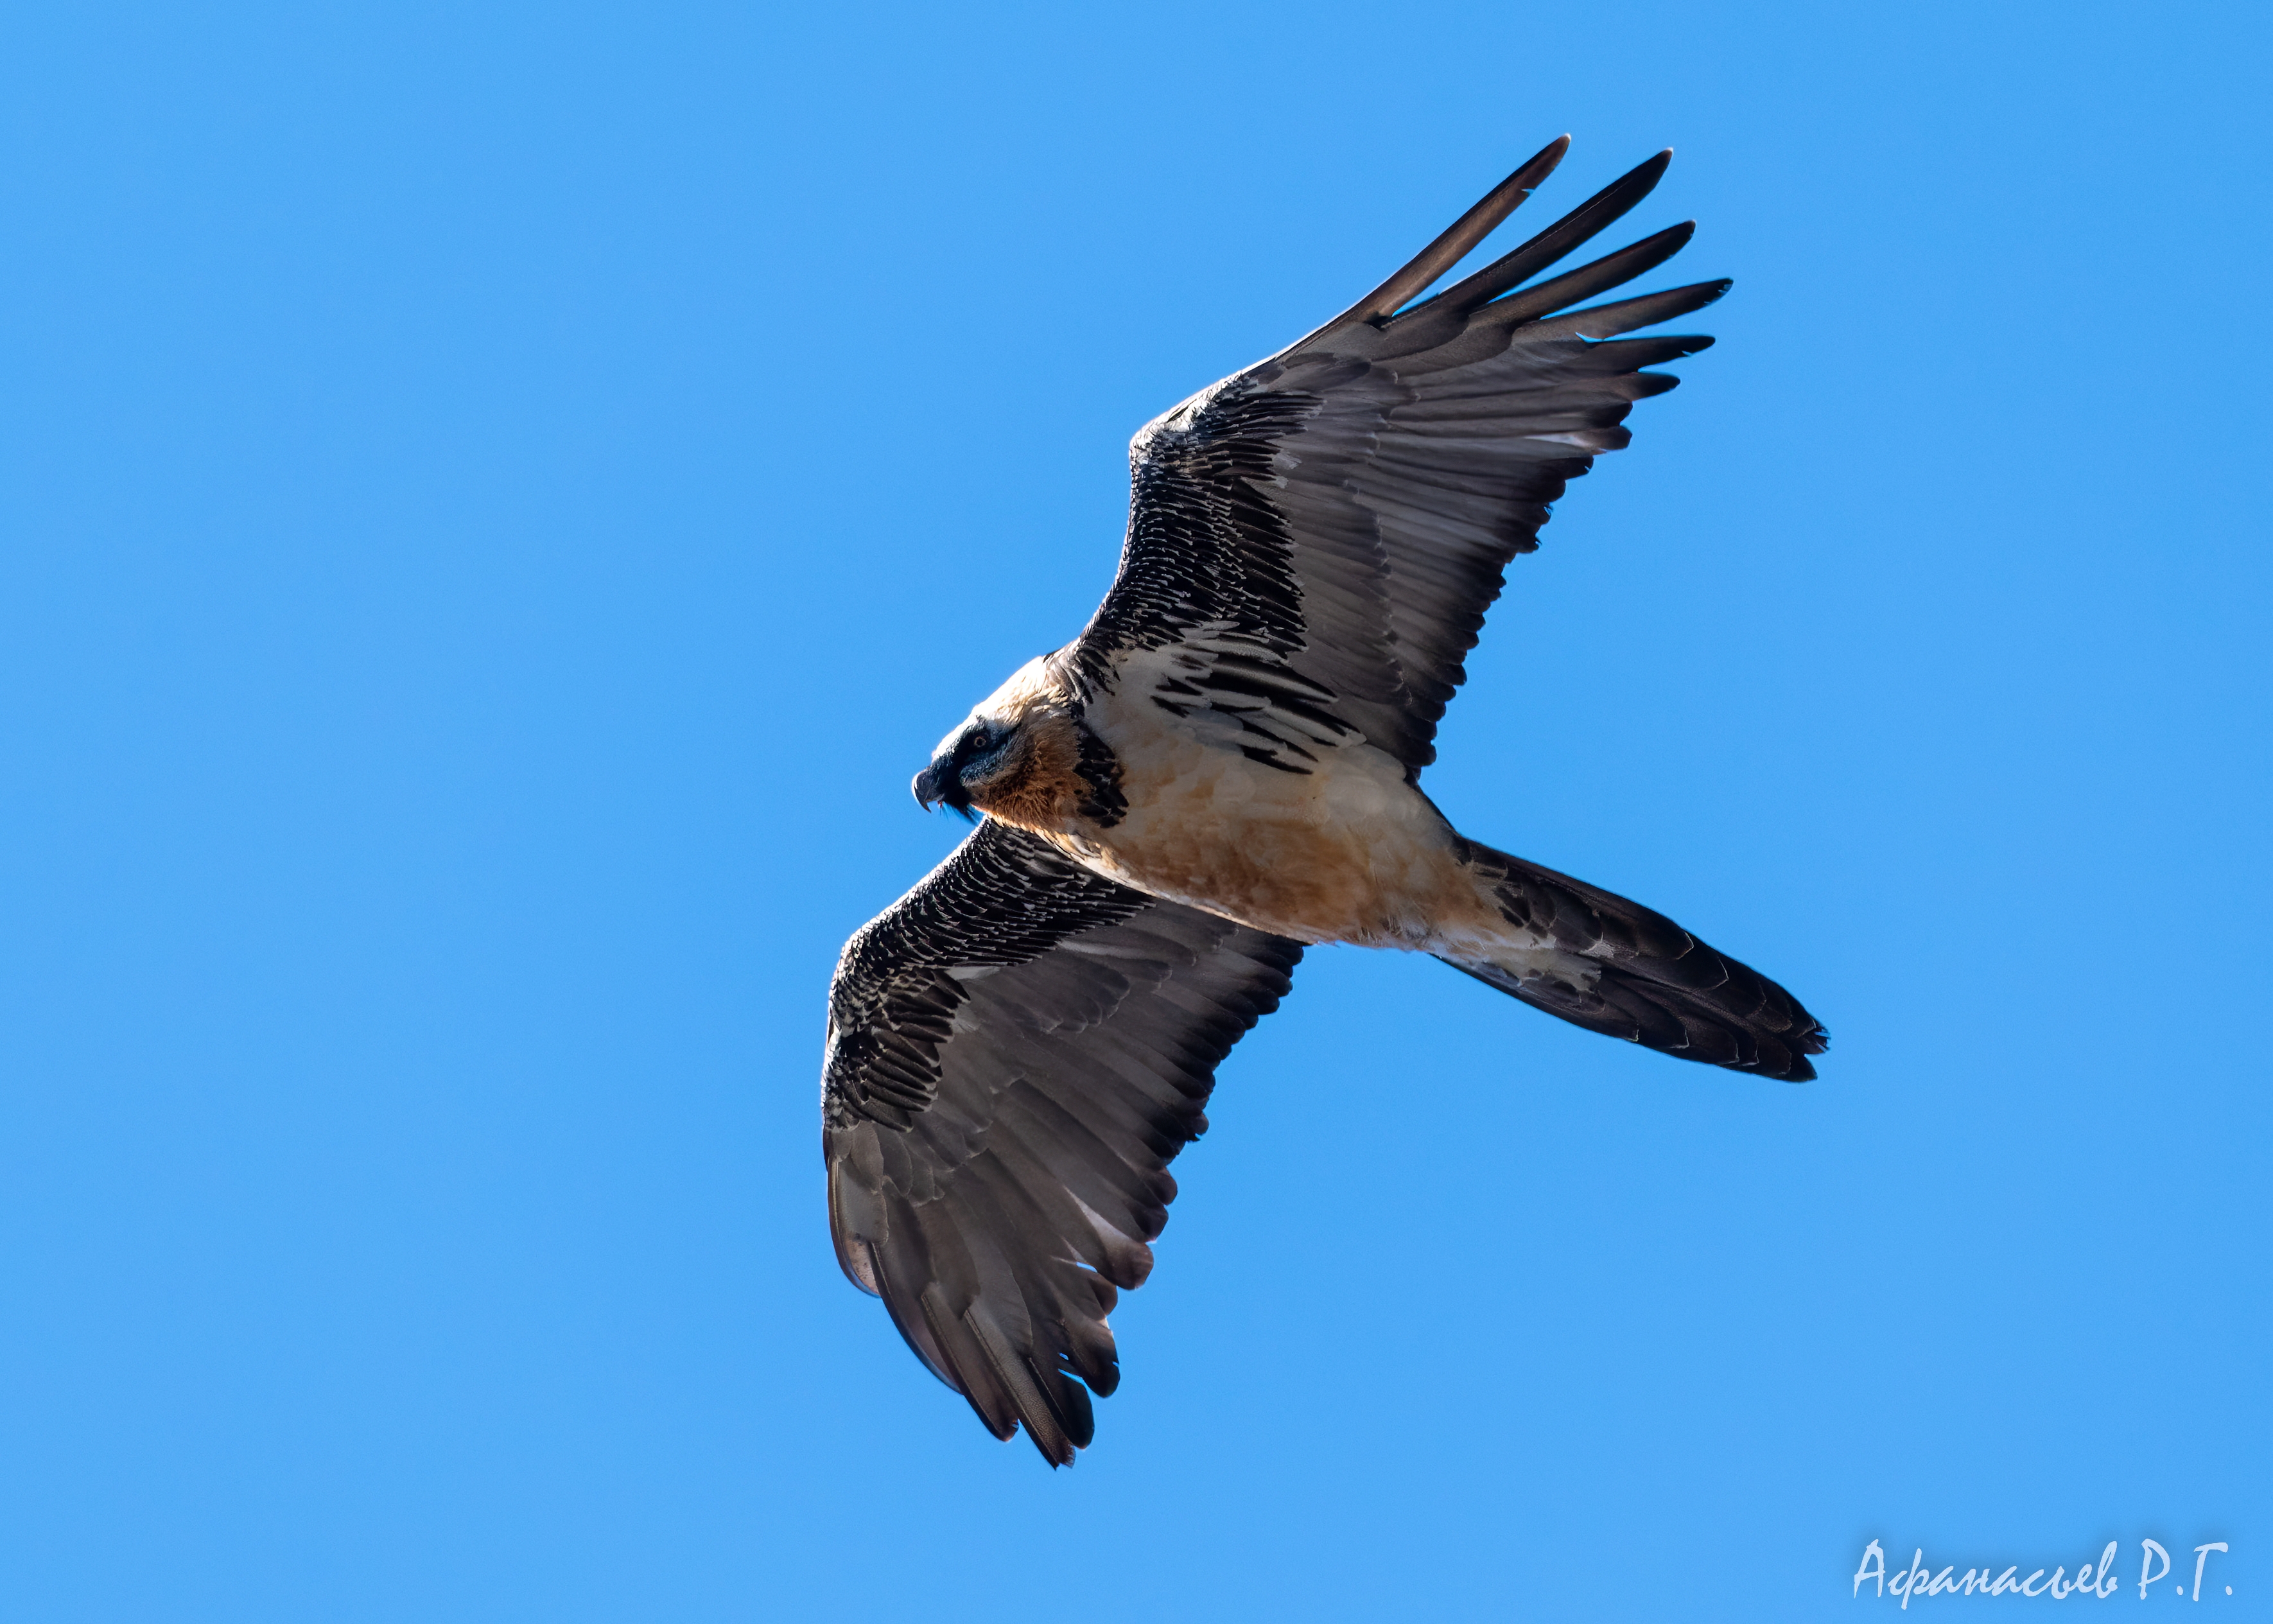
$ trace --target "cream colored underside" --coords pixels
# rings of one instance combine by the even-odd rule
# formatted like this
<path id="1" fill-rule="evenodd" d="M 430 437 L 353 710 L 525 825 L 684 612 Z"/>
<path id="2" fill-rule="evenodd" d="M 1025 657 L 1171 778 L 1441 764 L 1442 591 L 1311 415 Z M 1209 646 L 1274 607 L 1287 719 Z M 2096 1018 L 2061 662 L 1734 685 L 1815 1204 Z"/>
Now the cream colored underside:
<path id="1" fill-rule="evenodd" d="M 1180 720 L 1152 702 L 1145 673 L 1124 669 L 1119 692 L 1091 704 L 1087 718 L 1119 758 L 1129 810 L 1112 829 L 1042 832 L 1085 865 L 1125 884 L 1307 943 L 1346 942 L 1472 957 L 1519 944 L 1503 916 L 1456 854 L 1454 831 L 1429 801 L 1406 781 L 1399 763 L 1364 742 L 1304 741 L 1317 758 L 1307 774 L 1284 771 L 1240 753 L 1236 723 L 1201 712 Z"/>

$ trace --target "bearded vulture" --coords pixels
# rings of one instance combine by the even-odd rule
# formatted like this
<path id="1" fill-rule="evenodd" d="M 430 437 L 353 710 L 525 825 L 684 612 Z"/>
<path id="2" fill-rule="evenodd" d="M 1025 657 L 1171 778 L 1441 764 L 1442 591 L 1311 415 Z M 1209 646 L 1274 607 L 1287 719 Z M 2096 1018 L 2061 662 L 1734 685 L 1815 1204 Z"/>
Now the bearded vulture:
<path id="1" fill-rule="evenodd" d="M 1551 504 L 1600 453 L 1625 447 L 1631 405 L 1677 382 L 1650 368 L 1705 350 L 1706 336 L 1619 337 L 1701 309 L 1730 286 L 1722 279 L 1571 310 L 1660 266 L 1692 235 L 1684 222 L 1551 280 L 1531 280 L 1626 214 L 1654 187 L 1671 154 L 1654 156 L 1517 249 L 1433 297 L 1412 303 L 1527 199 L 1564 154 L 1567 136 L 1525 163 L 1418 256 L 1340 317 L 1149 423 L 1131 441 L 1132 505 L 1116 580 L 1083 633 L 1022 668 L 948 735 L 912 786 L 918 801 L 985 819 L 937 869 L 848 942 L 831 985 L 822 1093 L 829 1222 L 844 1273 L 883 1303 L 911 1348 L 1003 1440 L 1020 1426 L 1054 1466 L 1091 1441 L 1092 1404 L 1120 1379 L 1107 1313 L 1147 1276 L 1176 1186 L 1167 1165 L 1203 1131 L 1214 1070 L 1245 1031 L 1279 1003 L 1305 945 L 1334 942 L 1426 952 L 1541 1011 L 1669 1055 L 1794 1082 L 1811 1078 L 1827 1033 L 1787 990 L 1648 908 L 1458 833 L 1416 782 L 1510 559 L 1533 550 Z"/>

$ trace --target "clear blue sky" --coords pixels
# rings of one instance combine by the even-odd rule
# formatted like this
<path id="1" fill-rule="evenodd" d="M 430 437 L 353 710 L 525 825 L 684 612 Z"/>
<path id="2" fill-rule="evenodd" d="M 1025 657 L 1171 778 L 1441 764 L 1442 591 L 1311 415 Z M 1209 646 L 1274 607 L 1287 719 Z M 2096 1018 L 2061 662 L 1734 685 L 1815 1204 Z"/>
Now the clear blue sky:
<path id="1" fill-rule="evenodd" d="M 1247 5 L 1084 8 L 254 5 L 19 9 L 0 61 L 0 1613 L 11 1620 L 386 1620 L 1816 1619 L 1894 1607 L 1849 1594 L 1864 1540 L 1961 1564 L 2090 1560 L 2107 1539 L 2231 1543 L 2223 1615 L 2273 1617 L 2269 941 L 2268 26 L 2257 7 Z M 1678 1064 L 1559 1026 L 1429 962 L 1326 950 L 1227 1066 L 1150 1284 L 1118 1312 L 1127 1380 L 1070 1472 L 990 1440 L 838 1273 L 825 1233 L 816 1106 L 823 990 L 839 943 L 943 853 L 960 826 L 918 813 L 905 786 L 933 741 L 1015 665 L 1076 631 L 1112 573 L 1130 432 L 1159 410 L 1341 309 L 1546 139 L 1577 138 L 1533 225 L 1664 144 L 1680 154 L 1632 234 L 1695 215 L 1697 242 L 1654 282 L 1735 276 L 1681 391 L 1639 409 L 1637 444 L 1575 487 L 1494 615 L 1427 787 L 1475 836 L 1649 901 L 1790 983 L 1834 1032 L 1822 1081 L 1797 1089 Z"/>

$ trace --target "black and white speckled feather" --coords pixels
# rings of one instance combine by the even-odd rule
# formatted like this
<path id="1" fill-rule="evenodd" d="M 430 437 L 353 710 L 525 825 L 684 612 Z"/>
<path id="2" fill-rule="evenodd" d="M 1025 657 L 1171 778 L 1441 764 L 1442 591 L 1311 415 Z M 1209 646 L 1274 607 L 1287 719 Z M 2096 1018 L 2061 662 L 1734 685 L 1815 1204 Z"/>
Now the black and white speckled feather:
<path id="1" fill-rule="evenodd" d="M 822 1099 L 832 1229 L 843 1267 L 862 1289 L 881 1296 L 909 1345 L 1003 1438 L 1021 1422 L 1046 1458 L 1062 1465 L 1091 1435 L 1088 1388 L 1105 1395 L 1118 1383 L 1117 1353 L 1106 1320 L 1118 1290 L 1142 1283 L 1175 1188 L 1167 1164 L 1202 1131 L 1215 1068 L 1236 1041 L 1285 994 L 1301 945 L 1099 879 L 1033 836 L 989 820 L 921 883 L 848 944 L 832 988 Z"/>
<path id="2" fill-rule="evenodd" d="M 1699 309 L 1727 289 L 1720 280 L 1559 317 L 1555 313 L 1647 272 L 1681 248 L 1692 228 L 1681 225 L 1528 290 L 1518 285 L 1573 252 L 1646 197 L 1666 167 L 1660 154 L 1486 270 L 1402 314 L 1379 308 L 1387 297 L 1411 297 L 1503 218 L 1555 166 L 1567 143 L 1557 142 L 1522 169 L 1406 274 L 1290 349 L 1201 393 L 1147 425 L 1132 442 L 1132 509 L 1118 579 L 1068 659 L 1087 686 L 1114 688 L 1131 652 L 1175 646 L 1194 651 L 1164 703 L 1212 704 L 1215 687 L 1230 686 L 1258 759 L 1300 771 L 1301 747 L 1277 741 L 1269 704 L 1252 706 L 1260 673 L 1276 667 L 1302 712 L 1392 752 L 1414 776 L 1434 757 L 1433 736 L 1512 557 L 1532 549 L 1553 500 L 1603 452 L 1629 442 L 1623 423 L 1635 401 L 1674 387 L 1675 378 L 1642 370 L 1707 348 L 1702 336 L 1600 342 Z"/>

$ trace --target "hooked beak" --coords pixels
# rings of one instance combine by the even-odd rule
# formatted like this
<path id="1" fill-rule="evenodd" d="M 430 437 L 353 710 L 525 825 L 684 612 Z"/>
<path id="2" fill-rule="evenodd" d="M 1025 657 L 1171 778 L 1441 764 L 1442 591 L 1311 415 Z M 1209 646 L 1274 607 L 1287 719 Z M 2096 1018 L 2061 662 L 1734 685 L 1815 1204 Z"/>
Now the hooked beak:
<path id="1" fill-rule="evenodd" d="M 950 756 L 943 756 L 935 759 L 913 779 L 911 786 L 915 798 L 927 811 L 942 803 L 971 822 L 976 822 L 970 798 L 962 783 L 959 772 Z"/>

